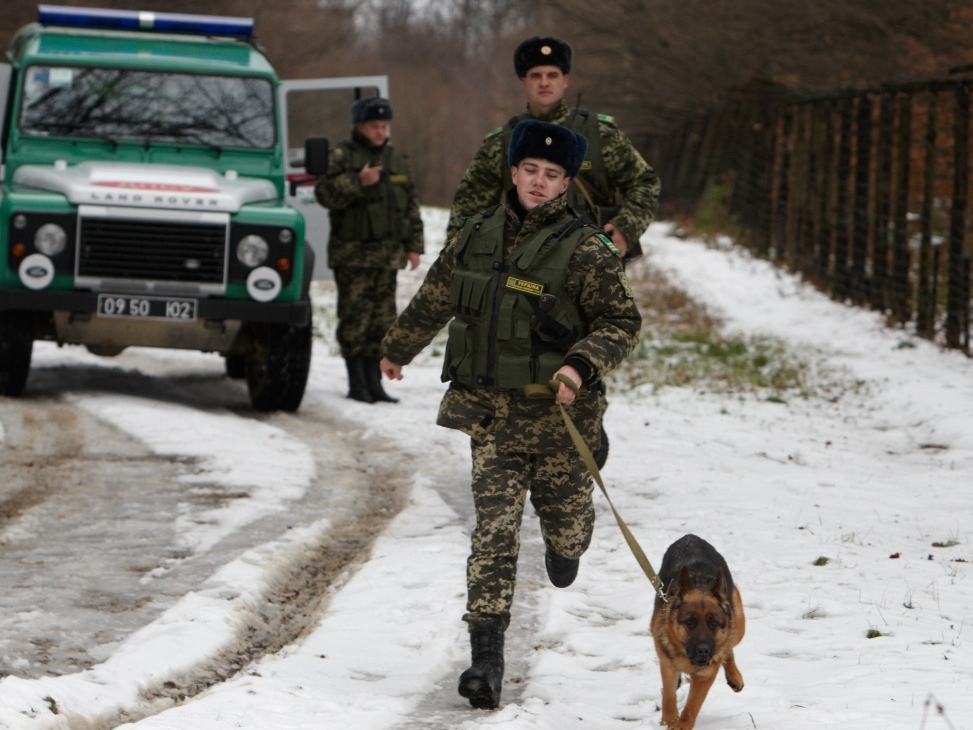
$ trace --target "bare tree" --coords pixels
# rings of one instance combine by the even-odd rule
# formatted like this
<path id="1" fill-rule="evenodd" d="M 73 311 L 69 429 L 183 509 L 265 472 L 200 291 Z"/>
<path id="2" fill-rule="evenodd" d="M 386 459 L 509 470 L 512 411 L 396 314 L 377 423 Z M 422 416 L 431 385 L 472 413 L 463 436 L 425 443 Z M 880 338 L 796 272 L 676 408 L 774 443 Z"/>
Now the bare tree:
<path id="1" fill-rule="evenodd" d="M 520 0 L 431 0 L 418 10 L 415 3 L 404 0 L 369 0 L 359 8 L 359 19 L 364 27 L 366 44 L 361 49 L 381 60 L 384 71 L 389 74 L 396 117 L 394 127 L 397 147 L 409 153 L 418 182 L 421 201 L 448 205 L 466 166 L 485 134 L 515 113 L 521 97 L 509 58 L 524 29 L 525 19 Z"/>
<path id="2" fill-rule="evenodd" d="M 197 0 L 90 0 L 92 6 L 255 17 L 257 35 L 281 75 L 288 78 L 388 74 L 396 117 L 394 132 L 397 147 L 411 154 L 422 203 L 447 204 L 482 136 L 522 109 L 523 96 L 512 68 L 512 51 L 521 40 L 534 35 L 558 35 L 572 42 L 576 58 L 571 77 L 571 102 L 579 92 L 582 106 L 613 115 L 637 145 L 667 131 L 687 117 L 718 103 L 755 78 L 797 91 L 816 92 L 945 74 L 948 68 L 973 61 L 969 38 L 973 29 L 973 11 L 965 0 L 817 0 L 737 0 L 727 4 L 702 0 L 608 0 L 598 3 L 576 0 L 528 3 L 523 0 L 228 0 L 211 0 L 202 11 Z M 36 0 L 6 0 L 0 21 L 0 42 L 5 48 L 16 28 L 36 18 Z M 81 0 L 57 0 L 63 4 L 88 5 Z"/>
<path id="3" fill-rule="evenodd" d="M 702 0 L 623 0 L 600 4 L 596 13 L 583 0 L 550 0 L 537 15 L 544 24 L 572 41 L 578 58 L 573 75 L 587 92 L 591 104 L 622 116 L 636 134 L 667 130 L 677 119 L 717 102 L 732 90 L 755 78 L 767 78 L 799 90 L 812 91 L 873 84 L 935 73 L 935 56 L 956 45 L 943 33 L 952 14 L 952 0 L 932 0 L 919 4 L 906 0 L 822 0 L 813 4 L 802 0 L 738 0 L 732 3 L 713 3 Z"/>

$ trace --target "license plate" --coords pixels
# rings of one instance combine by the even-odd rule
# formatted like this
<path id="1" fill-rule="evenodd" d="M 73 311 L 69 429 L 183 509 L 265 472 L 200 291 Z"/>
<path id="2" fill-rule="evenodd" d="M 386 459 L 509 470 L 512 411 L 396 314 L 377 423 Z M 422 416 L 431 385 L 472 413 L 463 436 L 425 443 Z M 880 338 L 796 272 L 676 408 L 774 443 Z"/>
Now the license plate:
<path id="1" fill-rule="evenodd" d="M 110 317 L 191 321 L 196 319 L 196 299 L 126 295 L 106 294 L 99 294 L 97 305 L 98 314 L 105 317 Z"/>

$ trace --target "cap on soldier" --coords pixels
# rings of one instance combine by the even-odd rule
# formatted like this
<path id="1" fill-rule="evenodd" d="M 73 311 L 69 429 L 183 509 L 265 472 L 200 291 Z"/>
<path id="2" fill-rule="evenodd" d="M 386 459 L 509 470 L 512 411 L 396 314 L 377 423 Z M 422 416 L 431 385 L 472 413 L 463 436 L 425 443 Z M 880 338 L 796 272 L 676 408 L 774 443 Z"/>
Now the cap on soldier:
<path id="1" fill-rule="evenodd" d="M 514 52 L 514 65 L 518 78 L 524 78 L 529 70 L 537 66 L 548 65 L 556 66 L 565 74 L 569 74 L 571 69 L 572 51 L 571 46 L 565 41 L 552 37 L 540 37 L 536 36 L 522 42 Z"/>
<path id="2" fill-rule="evenodd" d="M 578 174 L 587 152 L 588 144 L 586 138 L 564 126 L 538 120 L 528 119 L 520 122 L 514 127 L 508 152 L 508 162 L 511 167 L 517 166 L 523 159 L 530 158 L 542 159 L 558 165 L 565 169 L 566 176 L 573 178 Z"/>
<path id="3" fill-rule="evenodd" d="M 393 117 L 392 108 L 388 100 L 380 97 L 365 97 L 355 101 L 352 106 L 352 123 L 357 124 L 375 120 L 391 121 Z"/>

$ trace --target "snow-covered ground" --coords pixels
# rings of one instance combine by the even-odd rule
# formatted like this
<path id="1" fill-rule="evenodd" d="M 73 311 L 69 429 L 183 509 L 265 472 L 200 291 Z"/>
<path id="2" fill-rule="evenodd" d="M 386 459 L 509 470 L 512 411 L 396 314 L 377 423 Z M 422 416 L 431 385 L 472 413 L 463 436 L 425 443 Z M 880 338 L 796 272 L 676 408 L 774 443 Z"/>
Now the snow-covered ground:
<path id="1" fill-rule="evenodd" d="M 747 254 L 669 237 L 670 227 L 659 223 L 643 238 L 647 256 L 629 272 L 637 280 L 641 267 L 657 267 L 725 320 L 729 331 L 775 336 L 824 366 L 846 384 L 839 398 L 773 400 L 676 388 L 613 388 L 606 423 L 612 449 L 604 477 L 616 506 L 657 568 L 666 546 L 688 531 L 703 536 L 724 554 L 740 589 L 747 616 L 747 634 L 735 655 L 747 686 L 737 695 L 718 679 L 696 723 L 699 730 L 973 729 L 973 598 L 970 482 L 973 478 L 973 361 L 885 327 L 878 315 L 839 304 Z M 508 672 L 501 708 L 492 712 L 470 710 L 454 689 L 469 654 L 462 616 L 470 516 L 461 507 L 469 456 L 465 437 L 433 425 L 440 395 L 440 359 L 431 348 L 388 390 L 402 399 L 398 405 L 344 403 L 346 418 L 393 442 L 418 462 L 409 503 L 378 540 L 368 561 L 338 588 L 312 634 L 190 701 L 125 726 L 139 730 L 460 728 L 501 727 L 522 730 L 617 729 L 657 725 L 660 680 L 648 630 L 653 594 L 599 494 L 596 536 L 574 586 L 558 590 L 544 583 L 540 542 L 525 540 L 517 598 L 507 644 Z M 0 728 L 77 728 L 131 710 L 136 718 L 148 714 L 139 694 L 162 677 L 176 676 L 209 657 L 247 610 L 247 597 L 274 579 L 275 566 L 326 527 L 308 524 L 239 557 L 91 670 L 58 678 L 0 680 Z M 147 409 L 154 428 L 141 429 L 137 412 L 118 407 L 106 396 L 89 408 L 134 434 L 167 432 L 166 452 L 193 455 L 193 434 L 165 428 L 166 409 Z M 329 345 L 317 343 L 307 404 L 343 394 L 343 364 Z M 248 443 L 228 432 L 236 450 L 204 463 L 209 472 L 274 480 L 243 468 Z M 284 483 L 299 491 L 312 482 L 300 444 L 283 443 Z M 195 537 L 203 545 L 249 517 L 231 503 Z M 445 225 L 444 211 L 427 209 L 428 265 Z M 414 289 L 423 270 L 399 277 L 404 295 Z M 289 495 L 268 489 L 261 502 L 267 510 Z M 53 349 L 39 353 L 42 358 L 68 357 Z M 537 533 L 528 513 L 524 535 Z"/>

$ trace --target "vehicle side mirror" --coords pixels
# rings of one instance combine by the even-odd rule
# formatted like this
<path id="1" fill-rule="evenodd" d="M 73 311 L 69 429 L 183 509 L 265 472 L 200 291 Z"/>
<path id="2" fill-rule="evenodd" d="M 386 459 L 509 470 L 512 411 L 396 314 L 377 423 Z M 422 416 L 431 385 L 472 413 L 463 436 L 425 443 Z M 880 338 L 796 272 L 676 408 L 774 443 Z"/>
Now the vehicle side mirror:
<path id="1" fill-rule="evenodd" d="M 305 145 L 304 164 L 305 170 L 308 174 L 319 175 L 326 174 L 328 167 L 329 144 L 327 138 L 319 137 L 306 138 Z"/>

